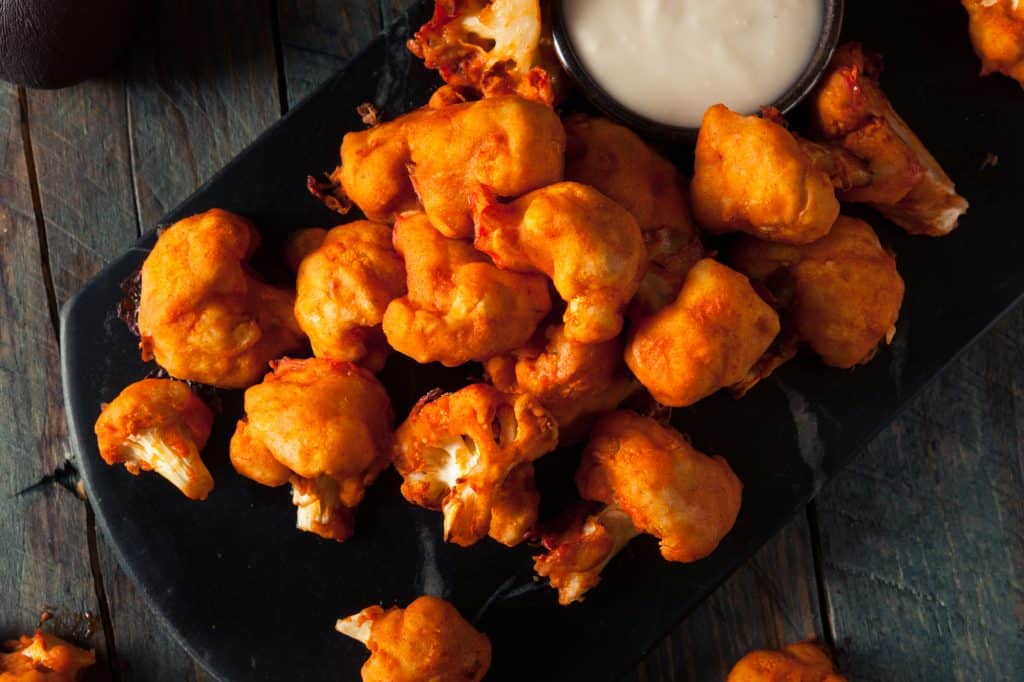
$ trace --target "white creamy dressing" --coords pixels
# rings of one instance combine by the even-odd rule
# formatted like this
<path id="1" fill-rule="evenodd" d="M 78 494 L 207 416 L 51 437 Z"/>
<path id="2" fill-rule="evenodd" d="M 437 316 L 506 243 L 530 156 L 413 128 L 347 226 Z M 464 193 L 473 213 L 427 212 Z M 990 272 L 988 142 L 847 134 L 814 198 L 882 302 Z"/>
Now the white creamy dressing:
<path id="1" fill-rule="evenodd" d="M 809 62 L 822 31 L 824 19 L 824 0 L 564 0 L 565 19 L 572 45 L 587 71 L 607 93 L 631 110 L 660 123 L 697 128 L 707 107 L 722 102 L 737 111 L 748 114 L 757 112 L 760 106 L 773 103 L 797 80 Z"/>

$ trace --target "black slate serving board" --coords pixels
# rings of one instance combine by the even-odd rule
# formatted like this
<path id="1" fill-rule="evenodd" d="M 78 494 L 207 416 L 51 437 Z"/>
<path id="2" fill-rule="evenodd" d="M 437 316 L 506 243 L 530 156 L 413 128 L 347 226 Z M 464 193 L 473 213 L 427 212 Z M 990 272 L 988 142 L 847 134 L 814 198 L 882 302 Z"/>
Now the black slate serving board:
<path id="1" fill-rule="evenodd" d="M 851 372 L 828 369 L 804 354 L 738 402 L 720 394 L 672 417 L 702 451 L 725 455 L 745 484 L 742 512 L 735 528 L 711 558 L 688 566 L 663 562 L 650 538 L 636 540 L 606 569 L 603 582 L 581 606 L 557 607 L 554 592 L 532 579 L 530 547 L 509 550 L 486 540 L 467 550 L 441 542 L 441 516 L 403 502 L 394 472 L 383 475 L 357 513 L 357 535 L 341 545 L 294 530 L 294 511 L 285 489 L 265 489 L 234 474 L 227 457 L 227 443 L 241 409 L 241 394 L 228 392 L 205 456 L 217 486 L 205 503 L 191 503 L 156 475 L 131 476 L 100 461 L 91 429 L 103 403 L 154 368 L 139 361 L 136 340 L 115 314 L 121 283 L 140 265 L 155 238 L 152 232 L 96 278 L 62 310 L 62 362 L 71 436 L 96 515 L 123 565 L 156 613 L 194 657 L 222 680 L 355 680 L 366 653 L 360 644 L 332 632 L 334 620 L 373 603 L 406 603 L 423 592 L 445 596 L 491 636 L 495 653 L 489 680 L 613 680 L 633 667 L 649 648 L 813 497 L 921 387 L 1024 292 L 1024 222 L 1017 209 L 1024 190 L 1024 90 L 1006 78 L 979 79 L 959 3 L 861 0 L 848 4 L 845 34 L 883 52 L 888 67 L 882 83 L 899 110 L 946 168 L 972 205 L 959 230 L 943 240 L 909 237 L 869 211 L 850 210 L 869 219 L 895 252 L 908 288 L 896 339 L 869 365 Z M 305 192 L 305 175 L 334 168 L 341 135 L 362 126 L 355 105 L 375 101 L 387 119 L 423 103 L 438 82 L 407 53 L 403 42 L 428 14 L 430 2 L 423 2 L 164 219 L 165 223 L 216 206 L 254 218 L 272 244 L 292 228 L 340 221 Z M 416 398 L 435 386 L 459 387 L 479 371 L 475 366 L 444 371 L 394 356 L 382 376 L 401 419 Z M 552 500 L 564 489 L 578 453 L 561 451 L 546 458 L 540 471 Z M 691 151 L 677 148 L 672 154 L 684 160 Z"/>

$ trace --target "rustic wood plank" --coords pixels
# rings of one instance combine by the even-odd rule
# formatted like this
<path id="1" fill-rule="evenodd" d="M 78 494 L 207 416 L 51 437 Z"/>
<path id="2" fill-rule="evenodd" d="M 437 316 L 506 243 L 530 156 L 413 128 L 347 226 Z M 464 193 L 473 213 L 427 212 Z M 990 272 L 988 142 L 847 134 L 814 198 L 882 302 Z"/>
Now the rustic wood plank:
<path id="1" fill-rule="evenodd" d="M 86 505 L 72 492 L 46 478 L 62 469 L 70 458 L 62 410 L 57 336 L 43 263 L 44 247 L 37 228 L 17 88 L 0 83 L 0 299 L 0 411 L 5 417 L 0 423 L 0 548 L 0 640 L 34 630 L 44 609 L 56 616 L 47 629 L 105 653 L 104 629 L 99 624 L 100 606 L 94 585 L 88 543 L 88 520 Z"/>
<path id="2" fill-rule="evenodd" d="M 755 648 L 776 648 L 789 642 L 823 636 L 807 518 L 802 513 L 731 577 L 652 652 L 634 673 L 624 678 L 624 682 L 672 682 L 688 680 L 724 680 L 733 664 L 746 653 Z"/>
<path id="3" fill-rule="evenodd" d="M 871 444 L 867 454 L 825 490 L 818 503 L 828 601 L 836 641 L 842 650 L 844 669 L 856 680 L 1019 680 L 1024 666 L 1024 360 L 1024 309 L 1019 307 L 941 375 L 904 415 Z"/>

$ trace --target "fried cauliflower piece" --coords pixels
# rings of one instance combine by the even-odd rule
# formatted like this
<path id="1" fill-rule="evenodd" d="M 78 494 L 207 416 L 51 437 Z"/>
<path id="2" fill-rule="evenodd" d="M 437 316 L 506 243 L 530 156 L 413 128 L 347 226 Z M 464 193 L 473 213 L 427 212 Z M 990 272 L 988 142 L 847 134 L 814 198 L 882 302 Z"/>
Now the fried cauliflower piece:
<path id="1" fill-rule="evenodd" d="M 1001 73 L 1014 79 L 1024 85 L 1024 3 L 1019 0 L 961 0 L 969 15 L 969 27 L 971 40 L 975 50 L 982 62 L 982 75 Z"/>
<path id="2" fill-rule="evenodd" d="M 401 489 L 403 496 L 412 503 L 444 512 L 444 539 L 462 546 L 470 546 L 486 535 L 510 546 L 522 541 L 536 518 L 536 494 L 531 477 L 520 470 L 515 476 L 513 471 L 532 462 L 557 447 L 558 427 L 553 417 L 530 396 L 503 393 L 486 384 L 474 384 L 453 393 L 439 395 L 429 394 L 419 401 L 406 420 L 396 431 L 394 464 L 404 480 Z M 521 535 L 510 531 L 511 524 L 522 528 Z M 502 509 L 497 517 L 494 512 L 496 504 Z M 508 523 L 509 518 L 521 520 L 513 524 Z"/>
<path id="3" fill-rule="evenodd" d="M 727 682 L 846 682 L 847 677 L 841 676 L 826 652 L 814 641 L 807 641 L 788 645 L 779 650 L 759 650 L 751 652 L 738 661 L 727 678 Z"/>
<path id="4" fill-rule="evenodd" d="M 603 567 L 634 535 L 646 533 L 659 538 L 661 555 L 668 561 L 690 563 L 710 555 L 735 524 L 740 509 L 742 485 L 724 458 L 707 456 L 695 449 L 679 431 L 631 411 L 617 411 L 606 416 L 596 424 L 575 477 L 581 497 L 605 505 L 589 515 L 579 515 L 569 528 L 544 539 L 549 552 L 536 558 L 535 569 L 559 591 L 559 602 L 564 605 L 581 600 L 585 592 L 598 584 Z"/>
<path id="5" fill-rule="evenodd" d="M 561 180 L 564 172 L 565 131 L 557 115 L 550 108 L 513 96 L 501 96 L 474 102 L 417 110 L 364 131 L 347 133 L 341 145 L 341 166 L 332 176 L 346 196 L 372 220 L 392 223 L 401 212 L 422 209 L 438 231 L 451 238 L 468 238 L 473 236 L 472 205 L 466 198 L 482 186 L 502 197 L 514 197 Z"/>
<path id="6" fill-rule="evenodd" d="M 104 406 L 94 428 L 101 457 L 110 465 L 123 464 L 130 473 L 137 476 L 140 471 L 155 471 L 175 486 L 189 499 L 204 500 L 214 487 L 214 480 L 199 455 L 211 433 L 214 416 L 209 407 L 182 382 L 169 379 L 144 379 L 128 386 L 110 403 Z"/>
<path id="7" fill-rule="evenodd" d="M 331 229 L 316 248 L 303 258 L 298 269 L 295 316 L 300 328 L 309 336 L 315 356 L 357 363 L 375 372 L 381 370 L 390 351 L 381 326 L 385 310 L 390 302 L 406 293 L 406 280 L 404 264 L 392 245 L 392 231 L 389 226 L 368 221 L 358 221 Z"/>
<path id="8" fill-rule="evenodd" d="M 811 98 L 811 120 L 815 135 L 829 145 L 862 161 L 868 170 L 865 177 L 849 187 L 841 188 L 839 195 L 844 201 L 863 202 L 872 206 L 886 217 L 912 234 L 942 236 L 952 231 L 968 207 L 967 201 L 956 193 L 954 184 L 906 123 L 894 110 L 879 84 L 881 61 L 877 56 L 866 55 L 859 43 L 848 43 L 837 50 L 829 67 Z"/>
<path id="9" fill-rule="evenodd" d="M 94 651 L 79 648 L 55 636 L 38 631 L 32 636 L 23 635 L 19 639 L 5 642 L 0 650 L 0 682 L 75 682 L 80 679 L 83 671 L 97 663 Z"/>
<path id="10" fill-rule="evenodd" d="M 701 227 L 715 234 L 739 231 L 754 235 L 766 240 L 787 243 L 808 243 L 825 235 L 839 215 L 839 205 L 830 177 L 814 165 L 813 159 L 791 133 L 775 121 L 755 116 L 742 116 L 719 104 L 708 109 L 704 116 L 696 145 L 694 174 L 691 184 L 691 197 L 696 220 Z"/>
<path id="11" fill-rule="evenodd" d="M 591 186 L 622 206 L 634 216 L 642 232 L 648 255 L 647 271 L 631 306 L 631 314 L 643 316 L 655 312 L 673 300 L 687 272 L 703 255 L 703 248 L 691 214 L 683 179 L 677 168 L 629 129 L 603 118 L 574 114 L 566 119 L 567 146 L 565 175 L 567 180 Z"/>
<path id="12" fill-rule="evenodd" d="M 245 418 L 239 421 L 230 445 L 230 459 L 237 472 L 264 485 L 276 486 L 291 482 L 293 502 L 297 508 L 297 528 L 341 542 L 353 533 L 353 510 L 363 498 L 366 489 L 389 464 L 392 439 L 393 412 L 385 389 L 370 372 L 351 363 L 319 358 L 296 360 L 286 358 L 272 363 L 273 370 L 263 381 L 245 391 Z"/>
<path id="13" fill-rule="evenodd" d="M 556 289 L 567 305 L 563 318 L 566 337 L 581 343 L 597 343 L 617 337 L 623 327 L 623 312 L 637 290 L 646 268 L 647 256 L 642 235 L 636 221 L 628 211 L 593 188 L 573 182 L 562 182 L 530 193 L 508 204 L 499 203 L 485 193 L 478 195 L 475 222 L 475 246 L 490 256 L 499 268 L 520 272 L 540 272 L 551 278 Z"/>
<path id="14" fill-rule="evenodd" d="M 556 97 L 556 80 L 560 70 L 555 56 L 549 26 L 545 23 L 540 0 L 436 0 L 433 17 L 420 28 L 408 43 L 409 50 L 423 61 L 427 68 L 436 69 L 448 85 L 468 92 L 477 97 L 489 97 L 505 94 L 517 94 L 527 99 L 549 106 L 554 104 Z"/>
<path id="15" fill-rule="evenodd" d="M 561 443 L 574 443 L 584 437 L 594 416 L 613 409 L 638 389 L 638 385 L 624 365 L 622 342 L 618 337 L 596 344 L 583 344 L 568 338 L 563 325 L 552 324 L 544 328 L 524 347 L 487 361 L 484 366 L 491 383 L 502 392 L 530 394 L 552 415 L 558 424 Z"/>
<path id="16" fill-rule="evenodd" d="M 162 233 L 142 267 L 138 325 L 143 360 L 154 360 L 172 376 L 221 388 L 244 388 L 257 382 L 272 358 L 303 349 L 306 341 L 293 316 L 294 293 L 273 287 L 256 279 L 244 264 L 261 242 L 256 228 L 247 219 L 217 208 L 178 221 Z"/>
<path id="17" fill-rule="evenodd" d="M 769 347 L 780 331 L 780 322 L 777 314 L 755 291 L 745 276 L 711 259 L 704 259 L 690 270 L 676 300 L 654 315 L 639 321 L 632 331 L 626 346 L 625 359 L 632 372 L 658 402 L 671 407 L 688 406 L 724 387 L 739 383 Z"/>
<path id="18" fill-rule="evenodd" d="M 482 361 L 524 345 L 550 309 L 551 303 L 547 282 L 542 276 L 500 270 L 484 255 L 465 242 L 446 238 L 433 228 L 422 213 L 402 215 L 394 227 L 394 246 L 406 263 L 408 294 L 393 301 L 388 305 L 383 318 L 383 331 L 391 347 L 421 363 L 438 361 L 447 366 L 456 366 L 473 360 Z"/>
<path id="19" fill-rule="evenodd" d="M 766 243 L 747 237 L 741 238 L 733 248 L 730 260 L 734 267 L 769 290 L 783 311 L 785 335 L 791 335 L 799 342 L 805 342 L 830 366 L 848 368 L 867 362 L 874 356 L 880 344 L 892 340 L 904 293 L 904 282 L 897 271 L 895 258 L 884 249 L 870 225 L 858 219 L 840 217 L 827 236 L 809 245 L 793 246 Z"/>
<path id="20" fill-rule="evenodd" d="M 338 632 L 361 642 L 369 648 L 371 655 L 361 669 L 362 682 L 478 682 L 483 679 L 491 663 L 491 645 L 486 635 L 473 628 L 449 602 L 432 596 L 421 596 L 404 608 L 383 609 L 379 606 L 371 606 L 354 615 L 337 621 L 335 628 Z"/>

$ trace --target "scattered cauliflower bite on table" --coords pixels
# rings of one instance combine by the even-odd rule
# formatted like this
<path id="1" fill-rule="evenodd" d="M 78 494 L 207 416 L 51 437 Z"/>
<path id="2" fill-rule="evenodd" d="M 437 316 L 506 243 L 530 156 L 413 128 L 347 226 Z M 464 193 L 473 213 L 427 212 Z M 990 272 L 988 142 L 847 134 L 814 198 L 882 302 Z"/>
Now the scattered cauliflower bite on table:
<path id="1" fill-rule="evenodd" d="M 970 37 L 975 50 L 982 62 L 982 74 L 1001 73 L 1014 79 L 1024 85 L 1024 3 L 1020 0 L 961 0 L 969 15 L 969 27 Z"/>
<path id="2" fill-rule="evenodd" d="M 406 293 L 406 278 L 403 260 L 393 248 L 391 226 L 367 221 L 357 221 L 336 227 L 322 235 L 320 244 L 310 249 L 313 236 L 307 231 L 301 232 L 299 238 L 306 242 L 309 253 L 302 258 L 297 269 L 295 316 L 300 327 L 309 337 L 315 356 L 357 363 L 375 372 L 382 369 L 390 349 L 385 340 L 381 324 L 385 310 L 390 302 Z"/>
<path id="3" fill-rule="evenodd" d="M 450 603 L 436 597 L 421 596 L 404 608 L 383 609 L 379 606 L 371 606 L 351 616 L 338 620 L 335 627 L 338 632 L 362 642 L 372 653 L 360 671 L 363 682 L 481 682 L 491 664 L 491 645 L 486 635 L 473 628 Z"/>
<path id="4" fill-rule="evenodd" d="M 530 396 L 507 394 L 485 384 L 473 384 L 454 393 L 429 394 L 419 401 L 403 424 L 396 430 L 394 464 L 403 479 L 401 491 L 404 497 L 415 504 L 444 512 L 444 539 L 463 546 L 472 545 L 486 535 L 510 547 L 525 539 L 536 521 L 539 498 L 534 485 L 532 461 L 553 450 L 558 442 L 558 427 L 553 417 Z"/>
<path id="5" fill-rule="evenodd" d="M 0 649 L 0 682 L 76 682 L 80 680 L 84 671 L 95 664 L 96 658 L 93 651 L 79 648 L 55 636 L 38 631 L 32 636 L 22 636 L 17 640 L 5 641 Z"/>
<path id="6" fill-rule="evenodd" d="M 344 541 L 353 533 L 353 510 L 363 498 L 365 490 L 389 464 L 393 417 L 390 401 L 383 387 L 371 373 L 351 363 L 318 358 L 302 360 L 283 359 L 272 363 L 273 371 L 245 393 L 245 418 L 239 421 L 230 445 L 231 462 L 238 473 L 264 485 L 275 487 L 291 482 L 293 503 L 297 506 L 297 527 L 329 539 Z"/>
<path id="7" fill-rule="evenodd" d="M 599 583 L 601 570 L 630 539 L 645 532 L 659 538 L 661 555 L 667 560 L 688 563 L 707 557 L 734 526 L 740 509 L 742 485 L 724 458 L 701 454 L 677 430 L 630 411 L 617 411 L 602 418 L 593 429 L 575 478 L 582 499 L 604 505 L 577 516 L 556 533 L 545 536 L 544 543 L 549 552 L 535 558 L 535 569 L 559 591 L 559 602 L 564 605 L 581 600 L 585 593 Z"/>
<path id="8" fill-rule="evenodd" d="M 846 682 L 847 678 L 839 674 L 828 654 L 816 643 L 808 641 L 788 645 L 779 650 L 760 650 L 751 652 L 738 661 L 731 671 L 726 682 Z"/>
<path id="9" fill-rule="evenodd" d="M 196 500 L 205 499 L 214 487 L 214 480 L 199 455 L 209 438 L 214 418 L 213 411 L 183 382 L 167 379 L 149 378 L 130 384 L 110 403 L 105 405 L 94 427 L 101 457 L 110 465 L 122 463 L 129 472 L 136 475 L 141 471 L 155 471 L 179 489 L 186 497 Z"/>
<path id="10" fill-rule="evenodd" d="M 255 277 L 245 264 L 260 244 L 259 233 L 249 220 L 218 208 L 180 220 L 162 232 L 142 267 L 138 322 L 143 360 L 153 359 L 173 377 L 224 388 L 244 388 L 258 382 L 269 361 L 286 353 L 301 351 L 307 343 L 293 316 L 294 293 L 268 285 Z"/>

